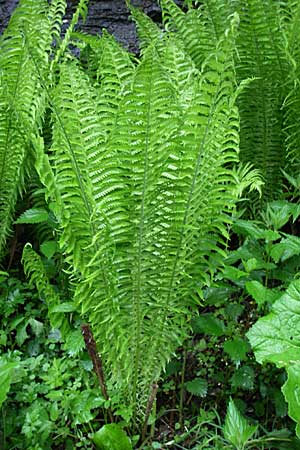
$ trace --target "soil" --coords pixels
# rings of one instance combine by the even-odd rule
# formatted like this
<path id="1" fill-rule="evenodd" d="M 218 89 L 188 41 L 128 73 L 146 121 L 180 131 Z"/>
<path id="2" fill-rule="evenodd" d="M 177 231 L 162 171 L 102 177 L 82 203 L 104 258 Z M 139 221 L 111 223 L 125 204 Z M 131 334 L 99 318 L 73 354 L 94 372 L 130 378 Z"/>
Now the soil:
<path id="1" fill-rule="evenodd" d="M 90 0 L 89 5 L 89 11 L 86 23 L 81 27 L 84 31 L 95 34 L 101 32 L 101 29 L 105 28 L 111 33 L 129 50 L 135 53 L 138 53 L 138 47 L 135 26 L 128 16 L 128 10 L 124 0 L 110 0 L 106 1 L 100 0 Z M 135 6 L 140 8 L 156 22 L 161 22 L 161 16 L 160 8 L 157 0 L 133 0 L 132 3 Z M 18 3 L 18 0 L 0 0 L 0 33 L 2 33 L 8 22 L 10 15 Z M 76 7 L 77 1 L 73 0 L 68 0 L 67 20 L 71 18 L 72 14 Z M 181 4 L 184 2 L 179 0 L 175 3 Z"/>

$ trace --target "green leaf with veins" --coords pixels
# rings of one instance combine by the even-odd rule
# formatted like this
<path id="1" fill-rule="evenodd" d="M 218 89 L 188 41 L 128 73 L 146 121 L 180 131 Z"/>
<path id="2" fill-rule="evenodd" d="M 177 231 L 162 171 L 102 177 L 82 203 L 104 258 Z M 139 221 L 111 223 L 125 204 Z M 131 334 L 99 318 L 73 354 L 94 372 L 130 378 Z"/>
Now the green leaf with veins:
<path id="1" fill-rule="evenodd" d="M 257 430 L 257 426 L 251 425 L 248 422 L 242 415 L 237 408 L 234 403 L 232 398 L 229 403 L 225 420 L 225 424 L 223 430 L 225 438 L 229 441 L 235 446 L 237 450 L 242 450 L 247 442 L 255 432 Z"/>
<path id="2" fill-rule="evenodd" d="M 283 367 L 300 362 L 300 280 L 296 280 L 290 284 L 287 290 L 274 304 L 271 313 L 257 321 L 247 334 L 256 357 L 257 361 L 261 363 L 268 362 L 273 362 L 279 367 Z"/>
<path id="3" fill-rule="evenodd" d="M 298 437 L 300 437 L 300 362 L 295 364 L 294 364 L 287 368 L 288 379 L 282 388 L 282 391 L 286 400 L 288 403 L 288 413 L 291 418 L 297 423 L 296 428 L 296 432 Z"/>

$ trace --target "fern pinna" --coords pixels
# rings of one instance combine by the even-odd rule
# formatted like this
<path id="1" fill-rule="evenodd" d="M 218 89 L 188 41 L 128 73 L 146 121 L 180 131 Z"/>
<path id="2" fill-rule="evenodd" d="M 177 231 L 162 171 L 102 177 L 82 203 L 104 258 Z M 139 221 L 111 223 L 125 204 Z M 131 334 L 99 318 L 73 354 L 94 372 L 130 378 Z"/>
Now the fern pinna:
<path id="1" fill-rule="evenodd" d="M 98 84 L 84 72 L 72 56 L 67 55 L 60 65 L 58 85 L 47 94 L 52 112 L 52 144 L 46 153 L 42 137 L 36 137 L 33 142 L 36 153 L 36 168 L 46 189 L 46 195 L 59 222 L 60 244 L 70 271 L 76 305 L 81 309 L 82 315 L 92 326 L 103 361 L 110 394 L 117 393 L 135 423 L 143 419 L 151 383 L 158 381 L 167 362 L 188 333 L 191 313 L 199 304 L 192 293 L 209 279 L 227 233 L 227 225 L 236 201 L 236 181 L 230 168 L 238 157 L 238 115 L 235 105 L 235 81 L 232 57 L 238 20 L 234 15 L 231 22 L 213 50 L 204 60 L 201 70 L 196 69 L 190 58 L 172 36 L 158 36 L 158 40 L 144 45 L 141 61 L 134 64 L 124 51 L 116 48 L 116 42 L 104 34 L 103 42 L 94 53 L 93 71 L 98 58 L 99 69 Z M 26 267 L 30 273 L 31 257 L 24 256 Z"/>

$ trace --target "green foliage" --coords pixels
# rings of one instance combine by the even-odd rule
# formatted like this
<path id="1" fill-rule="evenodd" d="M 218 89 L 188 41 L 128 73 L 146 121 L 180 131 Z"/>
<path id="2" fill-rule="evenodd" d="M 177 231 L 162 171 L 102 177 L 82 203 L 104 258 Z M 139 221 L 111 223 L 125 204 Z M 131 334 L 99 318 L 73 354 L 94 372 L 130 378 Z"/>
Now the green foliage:
<path id="1" fill-rule="evenodd" d="M 105 422 L 107 408 L 121 418 L 129 431 L 138 430 L 145 419 L 150 386 L 162 380 L 165 368 L 169 377 L 163 384 L 163 394 L 171 390 L 176 405 L 176 386 L 180 387 L 178 411 L 171 406 L 172 413 L 178 414 L 178 427 L 187 431 L 166 444 L 167 448 L 187 441 L 190 448 L 204 449 L 284 448 L 292 442 L 284 430 L 266 435 L 244 418 L 249 398 L 256 418 L 273 411 L 277 419 L 287 415 L 279 385 L 285 380 L 278 369 L 261 368 L 253 361 L 245 334 L 260 313 L 272 312 L 257 322 L 248 334 L 258 360 L 286 367 L 288 377 L 283 389 L 291 418 L 299 422 L 297 332 L 298 281 L 293 279 L 299 268 L 300 243 L 297 233 L 299 209 L 299 178 L 292 176 L 298 167 L 299 117 L 299 47 L 296 35 L 300 14 L 299 2 L 243 1 L 205 0 L 201 3 L 188 1 L 184 12 L 171 0 L 161 0 L 165 30 L 127 2 L 140 36 L 141 59 L 129 55 L 105 30 L 100 38 L 74 31 L 79 18 L 86 18 L 88 0 L 80 0 L 64 39 L 59 35 L 66 6 L 65 0 L 42 1 L 22 0 L 0 42 L 0 180 L 0 254 L 12 222 L 18 192 L 23 190 L 28 175 L 35 170 L 41 181 L 32 181 L 27 208 L 14 223 L 36 231 L 32 243 L 24 246 L 23 262 L 26 275 L 40 295 L 26 302 L 31 293 L 0 272 L 5 294 L 0 304 L 2 315 L 0 345 L 7 353 L 0 359 L 0 401 L 3 405 L 2 441 L 13 448 L 51 449 L 51 440 L 67 449 L 76 446 L 90 448 L 88 430 L 99 448 L 132 447 L 119 425 L 105 425 L 94 435 L 93 424 L 99 409 Z M 105 401 L 94 388 L 80 327 L 83 320 L 91 324 L 102 360 L 110 399 Z M 223 409 L 231 396 L 223 428 L 218 415 L 199 411 L 199 404 L 212 393 Z M 246 189 L 262 194 L 262 203 L 251 192 L 255 221 L 235 216 L 235 205 L 240 198 L 242 207 L 250 209 L 242 193 Z M 167 365 L 177 348 L 184 345 L 182 365 L 178 357 Z M 196 418 L 184 422 L 185 408 L 191 404 Z M 229 228 L 231 224 L 241 245 L 230 241 Z M 190 331 L 194 332 L 191 344 L 185 344 Z M 78 47 L 80 58 L 75 58 L 72 46 Z M 149 417 L 153 432 L 156 417 Z M 225 252 L 231 244 L 236 246 L 234 251 Z M 162 448 L 154 440 L 151 448 Z M 281 189 L 283 176 L 287 187 Z"/>
<path id="2" fill-rule="evenodd" d="M 126 434 L 121 427 L 116 424 L 108 424 L 105 425 L 93 435 L 93 440 L 98 450 L 117 450 L 121 449 L 124 450 L 133 450 L 129 439 Z"/>
<path id="3" fill-rule="evenodd" d="M 237 450 L 243 450 L 246 446 L 247 442 L 253 435 L 257 429 L 257 426 L 250 425 L 244 417 L 242 416 L 231 399 L 228 406 L 225 422 L 223 430 L 225 438 L 232 443 Z"/>
<path id="4" fill-rule="evenodd" d="M 159 378 L 166 363 L 187 332 L 186 319 L 197 304 L 191 297 L 196 278 L 207 283 L 217 263 L 208 257 L 214 254 L 215 261 L 222 253 L 221 246 L 228 235 L 226 226 L 237 199 L 236 179 L 232 176 L 230 165 L 237 162 L 238 124 L 232 54 L 238 18 L 234 17 L 228 30 L 206 60 L 201 72 L 197 71 L 182 49 L 166 37 L 164 52 L 171 63 L 166 68 L 164 57 L 154 43 L 145 49 L 140 63 L 134 66 L 129 58 L 106 33 L 100 45 L 103 51 L 99 66 L 97 89 L 72 58 L 60 64 L 58 83 L 52 91 L 47 91 L 52 111 L 53 130 L 49 154 L 45 153 L 42 137 L 33 140 L 37 158 L 36 169 L 46 189 L 46 198 L 50 200 L 60 231 L 59 244 L 72 277 L 75 304 L 80 306 L 82 313 L 92 325 L 103 361 L 107 377 L 136 417 L 142 419 L 150 385 Z M 40 291 L 49 289 L 37 256 L 24 254 L 25 267 Z M 185 74 L 191 74 L 190 83 L 186 83 L 180 71 L 182 65 Z M 57 311 L 57 300 L 53 301 L 48 313 Z"/>

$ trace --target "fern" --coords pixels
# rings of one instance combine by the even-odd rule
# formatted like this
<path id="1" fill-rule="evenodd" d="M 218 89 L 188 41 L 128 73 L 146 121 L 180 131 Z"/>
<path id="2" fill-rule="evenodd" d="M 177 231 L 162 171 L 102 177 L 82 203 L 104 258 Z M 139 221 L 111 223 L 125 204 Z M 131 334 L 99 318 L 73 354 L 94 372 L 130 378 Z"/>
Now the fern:
<path id="1" fill-rule="evenodd" d="M 48 6 L 46 1 L 23 0 L 11 18 L 9 25 L 0 42 L 0 161 L 0 176 L 1 180 L 0 193 L 0 254 L 9 231 L 15 204 L 18 192 L 22 192 L 24 185 L 24 178 L 30 166 L 28 159 L 31 133 L 41 126 L 41 119 L 44 108 L 43 92 L 26 44 L 26 39 L 34 47 L 41 69 L 46 66 L 49 43 L 49 22 L 46 16 Z"/>
<path id="2" fill-rule="evenodd" d="M 135 66 L 128 57 L 106 33 L 101 39 L 102 56 L 99 62 L 99 85 L 92 86 L 90 79 L 73 59 L 60 64 L 59 83 L 53 91 L 47 90 L 52 111 L 53 133 L 49 155 L 45 154 L 43 140 L 38 137 L 33 140 L 36 156 L 36 168 L 46 189 L 46 197 L 52 203 L 60 228 L 60 245 L 72 276 L 75 303 L 81 307 L 82 314 L 92 325 L 112 391 L 116 389 L 137 422 L 143 418 L 150 384 L 158 380 L 167 361 L 188 332 L 187 324 L 190 311 L 197 306 L 191 296 L 197 281 L 208 282 L 214 266 L 209 263 L 210 254 L 223 254 L 220 246 L 227 237 L 227 224 L 236 200 L 236 182 L 229 167 L 237 158 L 238 134 L 238 115 L 235 106 L 233 52 L 238 19 L 234 17 L 231 27 L 222 37 L 217 47 L 204 62 L 201 72 L 197 71 L 181 44 L 177 45 L 172 36 L 167 36 L 158 44 L 154 42 L 144 49 L 141 62 Z"/>

